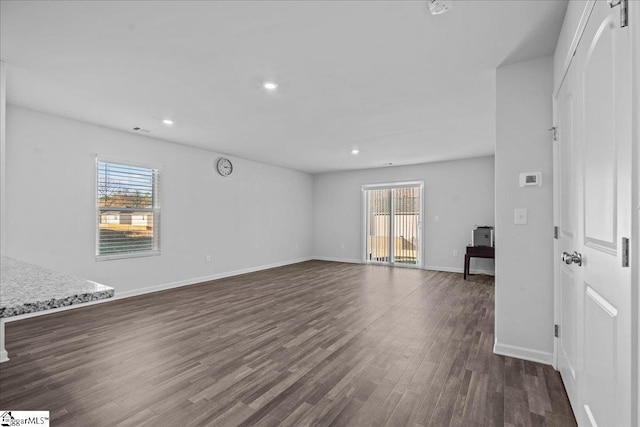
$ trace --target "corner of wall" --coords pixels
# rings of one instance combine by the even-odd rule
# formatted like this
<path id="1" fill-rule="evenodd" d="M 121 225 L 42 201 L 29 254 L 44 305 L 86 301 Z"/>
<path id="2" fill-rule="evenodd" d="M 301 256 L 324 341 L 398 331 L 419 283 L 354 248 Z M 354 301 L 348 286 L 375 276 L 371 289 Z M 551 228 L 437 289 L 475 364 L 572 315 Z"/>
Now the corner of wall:
<path id="1" fill-rule="evenodd" d="M 553 279 L 553 241 L 551 232 L 553 225 L 553 160 L 551 139 L 548 129 L 552 124 L 553 68 L 552 56 L 546 56 L 500 67 L 496 73 L 496 153 L 495 160 L 496 268 L 495 353 L 551 364 L 553 357 L 554 284 Z M 542 172 L 542 187 L 519 187 L 519 174 L 524 172 Z M 523 225 L 515 225 L 515 209 L 528 209 L 528 222 Z"/>

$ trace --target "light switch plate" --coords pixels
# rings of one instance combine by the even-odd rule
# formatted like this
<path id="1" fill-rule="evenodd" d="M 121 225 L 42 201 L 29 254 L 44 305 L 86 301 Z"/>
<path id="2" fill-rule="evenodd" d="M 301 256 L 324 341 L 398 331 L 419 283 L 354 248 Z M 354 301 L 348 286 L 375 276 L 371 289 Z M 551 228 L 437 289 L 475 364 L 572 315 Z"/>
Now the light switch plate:
<path id="1" fill-rule="evenodd" d="M 528 221 L 528 213 L 526 208 L 522 209 L 521 209 L 516 208 L 514 214 L 515 214 L 514 223 L 517 225 L 526 225 Z"/>

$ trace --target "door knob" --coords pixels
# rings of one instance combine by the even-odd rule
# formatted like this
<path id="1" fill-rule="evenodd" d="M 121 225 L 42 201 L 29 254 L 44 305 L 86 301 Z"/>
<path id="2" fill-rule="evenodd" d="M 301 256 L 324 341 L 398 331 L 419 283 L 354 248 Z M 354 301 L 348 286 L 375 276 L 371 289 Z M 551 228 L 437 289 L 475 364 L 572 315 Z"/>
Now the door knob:
<path id="1" fill-rule="evenodd" d="M 569 265 L 573 263 L 577 264 L 579 266 L 583 265 L 582 264 L 582 255 L 576 251 L 574 251 L 572 255 L 567 252 L 563 252 L 561 257 L 562 261 Z"/>

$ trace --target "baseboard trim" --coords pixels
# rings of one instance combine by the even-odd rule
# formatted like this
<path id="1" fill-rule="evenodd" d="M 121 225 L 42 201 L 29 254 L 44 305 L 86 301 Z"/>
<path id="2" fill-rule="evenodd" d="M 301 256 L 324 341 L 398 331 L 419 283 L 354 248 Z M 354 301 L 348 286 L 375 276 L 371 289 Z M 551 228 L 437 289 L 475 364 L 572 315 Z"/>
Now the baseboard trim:
<path id="1" fill-rule="evenodd" d="M 334 262 L 350 263 L 359 264 L 365 264 L 362 260 L 357 259 L 339 258 L 333 257 L 315 256 L 311 259 L 316 260 Z M 427 266 L 422 268 L 425 270 L 430 270 L 446 272 L 458 273 L 462 273 L 464 272 L 463 268 L 451 267 Z M 495 272 L 486 270 L 475 269 L 471 269 L 469 274 L 483 274 L 493 276 L 495 275 Z M 398 265 L 399 268 L 404 266 Z"/>
<path id="2" fill-rule="evenodd" d="M 4 318 L 2 320 L 6 323 L 46 315 L 52 314 L 64 311 L 87 307 L 92 305 L 106 303 L 113 301 L 176 288 L 198 284 L 205 282 L 271 269 L 313 260 L 359 264 L 363 264 L 362 260 L 355 259 L 313 256 L 253 267 L 194 278 L 148 287 L 122 292 L 117 292 L 113 297 L 105 299 L 51 309 Z M 445 267 L 428 266 L 423 269 L 449 272 L 462 273 L 464 269 Z M 493 275 L 493 273 L 479 270 L 471 270 L 472 274 L 486 274 Z"/>
<path id="3" fill-rule="evenodd" d="M 464 272 L 463 268 L 451 267 L 431 266 L 425 266 L 424 269 L 427 270 L 456 273 L 462 273 Z"/>
<path id="4" fill-rule="evenodd" d="M 464 273 L 464 268 L 452 267 L 431 266 L 427 266 L 423 269 L 429 270 L 446 272 L 459 273 Z M 495 276 L 495 272 L 486 270 L 476 269 L 470 269 L 470 274 L 482 274 L 486 275 Z"/>
<path id="5" fill-rule="evenodd" d="M 46 310 L 9 317 L 1 319 L 6 323 L 34 317 L 52 314 L 73 309 L 86 307 L 97 304 L 107 303 L 113 301 L 156 292 L 187 286 L 234 276 L 256 272 L 313 260 L 312 256 L 281 262 L 242 269 L 178 281 L 165 284 L 142 288 L 129 291 L 117 292 L 114 296 L 110 298 Z"/>
<path id="6" fill-rule="evenodd" d="M 494 354 L 516 358 L 530 361 L 550 365 L 552 365 L 553 359 L 553 354 L 548 352 L 544 352 L 536 350 L 515 346 L 495 342 L 493 350 Z"/>
<path id="7" fill-rule="evenodd" d="M 311 257 L 307 257 L 297 259 L 242 269 L 205 276 L 178 281 L 155 286 L 117 293 L 113 299 L 127 298 L 140 295 L 192 285 L 221 279 L 250 273 L 266 270 L 299 263 L 311 260 Z"/>
<path id="8" fill-rule="evenodd" d="M 350 263 L 359 264 L 363 264 L 363 261 L 358 259 L 352 259 L 328 257 L 319 256 L 315 256 L 311 258 L 314 260 L 324 261 L 335 262 Z"/>

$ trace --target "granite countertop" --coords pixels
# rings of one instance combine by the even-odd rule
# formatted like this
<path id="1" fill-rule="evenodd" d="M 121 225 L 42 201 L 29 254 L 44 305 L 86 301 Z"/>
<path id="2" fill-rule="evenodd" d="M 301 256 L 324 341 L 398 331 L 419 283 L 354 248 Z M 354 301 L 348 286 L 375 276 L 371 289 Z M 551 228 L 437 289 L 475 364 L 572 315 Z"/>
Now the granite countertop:
<path id="1" fill-rule="evenodd" d="M 0 318 L 8 317 L 97 300 L 113 297 L 114 288 L 76 277 L 62 274 L 31 264 L 0 256 Z"/>

